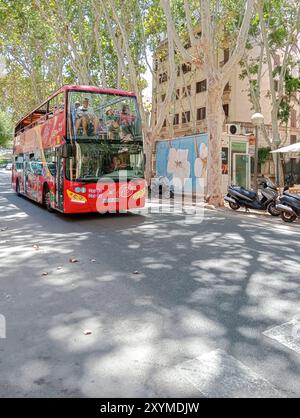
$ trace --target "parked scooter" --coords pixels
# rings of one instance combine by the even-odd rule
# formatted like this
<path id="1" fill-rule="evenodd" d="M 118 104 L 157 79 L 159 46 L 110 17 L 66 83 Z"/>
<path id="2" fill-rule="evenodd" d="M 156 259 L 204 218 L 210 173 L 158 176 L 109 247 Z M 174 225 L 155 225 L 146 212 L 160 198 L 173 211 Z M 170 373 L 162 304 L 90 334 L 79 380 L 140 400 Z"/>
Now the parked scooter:
<path id="1" fill-rule="evenodd" d="M 280 211 L 280 214 L 283 221 L 286 222 L 290 223 L 294 221 L 299 217 L 300 219 L 300 195 L 298 194 L 293 194 L 288 192 L 288 186 L 286 186 L 283 193 L 276 205 L 276 210 Z"/>
<path id="2" fill-rule="evenodd" d="M 223 199 L 228 202 L 231 209 L 236 210 L 243 206 L 246 210 L 252 209 L 259 210 L 266 210 L 273 216 L 280 216 L 280 211 L 276 209 L 276 201 L 278 196 L 278 192 L 276 187 L 269 179 L 265 178 L 261 181 L 262 188 L 261 193 L 261 197 L 254 191 L 249 190 L 239 186 L 228 186 L 228 193 Z"/>

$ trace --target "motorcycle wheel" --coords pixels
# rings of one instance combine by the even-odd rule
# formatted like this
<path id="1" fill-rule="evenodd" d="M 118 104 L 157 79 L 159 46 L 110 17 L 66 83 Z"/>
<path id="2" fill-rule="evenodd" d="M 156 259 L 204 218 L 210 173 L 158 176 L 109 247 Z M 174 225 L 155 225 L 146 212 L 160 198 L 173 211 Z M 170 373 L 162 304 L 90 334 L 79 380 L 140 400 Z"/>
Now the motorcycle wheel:
<path id="1" fill-rule="evenodd" d="M 267 210 L 272 216 L 279 216 L 280 214 L 280 210 L 279 212 L 276 208 L 276 206 L 275 202 L 272 202 L 268 205 Z"/>
<path id="2" fill-rule="evenodd" d="M 229 202 L 229 205 L 232 210 L 238 210 L 240 207 L 241 206 L 237 203 L 235 203 Z"/>
<path id="3" fill-rule="evenodd" d="M 281 217 L 284 222 L 291 223 L 296 220 L 297 216 L 288 212 L 283 211 L 282 213 L 281 211 Z"/>

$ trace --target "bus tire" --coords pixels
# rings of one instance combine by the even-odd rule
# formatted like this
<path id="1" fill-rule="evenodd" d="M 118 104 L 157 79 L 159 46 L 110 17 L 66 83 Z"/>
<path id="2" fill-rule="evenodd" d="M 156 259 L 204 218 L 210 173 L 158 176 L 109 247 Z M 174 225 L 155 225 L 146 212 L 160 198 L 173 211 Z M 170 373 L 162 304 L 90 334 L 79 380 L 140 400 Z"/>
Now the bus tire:
<path id="1" fill-rule="evenodd" d="M 20 192 L 20 188 L 19 181 L 17 178 L 16 183 L 16 192 L 17 196 L 21 196 Z"/>
<path id="2" fill-rule="evenodd" d="M 47 210 L 48 212 L 52 212 L 54 211 L 51 205 L 50 189 L 49 188 L 48 184 L 45 184 L 43 190 L 43 205 Z"/>

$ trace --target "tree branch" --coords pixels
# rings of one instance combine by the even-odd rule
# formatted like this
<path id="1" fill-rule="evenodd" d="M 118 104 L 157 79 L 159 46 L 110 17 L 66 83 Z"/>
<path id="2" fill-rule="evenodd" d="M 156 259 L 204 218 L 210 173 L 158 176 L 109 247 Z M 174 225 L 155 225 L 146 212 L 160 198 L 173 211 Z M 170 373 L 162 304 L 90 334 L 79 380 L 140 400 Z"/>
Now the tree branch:
<path id="1" fill-rule="evenodd" d="M 223 85 L 225 86 L 234 68 L 239 62 L 243 56 L 247 40 L 251 18 L 252 18 L 254 7 L 254 0 L 247 0 L 246 2 L 245 11 L 242 23 L 237 39 L 235 48 L 227 63 L 226 62 L 221 71 L 221 76 L 223 80 Z M 264 2 L 260 0 L 260 4 Z"/>

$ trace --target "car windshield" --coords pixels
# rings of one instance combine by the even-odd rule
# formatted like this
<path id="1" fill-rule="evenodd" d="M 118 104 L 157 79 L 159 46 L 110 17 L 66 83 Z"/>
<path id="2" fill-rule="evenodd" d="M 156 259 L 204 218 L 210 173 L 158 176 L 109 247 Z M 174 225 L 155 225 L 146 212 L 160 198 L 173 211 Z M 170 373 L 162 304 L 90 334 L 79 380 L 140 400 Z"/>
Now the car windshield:
<path id="1" fill-rule="evenodd" d="M 78 140 L 91 138 L 101 140 L 115 141 L 125 143 L 142 141 L 142 136 L 141 121 L 135 97 L 111 94 L 73 91 L 68 94 L 68 138 Z"/>
<path id="2" fill-rule="evenodd" d="M 67 160 L 67 178 L 72 181 L 84 181 L 95 182 L 102 178 L 110 178 L 118 181 L 120 177 L 129 180 L 133 178 L 142 178 L 144 175 L 144 160 L 142 144 L 129 144 L 123 145 L 118 143 L 112 144 L 80 143 L 76 142 L 74 156 Z"/>

